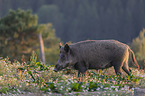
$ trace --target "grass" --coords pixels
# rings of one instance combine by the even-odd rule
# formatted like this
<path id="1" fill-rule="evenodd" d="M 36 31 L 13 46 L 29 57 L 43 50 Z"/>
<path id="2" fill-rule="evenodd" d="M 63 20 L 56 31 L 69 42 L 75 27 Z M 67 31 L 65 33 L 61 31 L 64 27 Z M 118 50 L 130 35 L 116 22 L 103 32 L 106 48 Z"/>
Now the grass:
<path id="1" fill-rule="evenodd" d="M 128 76 L 124 72 L 122 77 L 116 76 L 116 75 L 113 68 L 106 69 L 102 71 L 101 70 L 95 71 L 97 70 L 89 70 L 85 75 L 80 78 L 77 78 L 77 71 L 69 69 L 67 69 L 63 71 L 57 72 L 57 73 L 53 71 L 54 66 L 47 66 L 38 62 L 36 62 L 37 59 L 34 54 L 29 62 L 21 63 L 17 61 L 13 63 L 10 62 L 8 58 L 2 59 L 0 61 L 0 93 L 3 94 L 24 94 L 28 92 L 35 93 L 41 93 L 45 94 L 49 92 L 49 95 L 56 93 L 63 94 L 70 94 L 70 95 L 74 94 L 79 95 L 84 93 L 75 93 L 78 92 L 83 92 L 87 94 L 93 94 L 93 92 L 97 92 L 94 94 L 102 95 L 104 94 L 112 96 L 112 94 L 118 94 L 127 95 L 132 94 L 135 87 L 138 87 L 145 88 L 145 74 L 144 70 L 138 70 L 134 68 L 130 68 L 132 69 L 132 76 Z"/>

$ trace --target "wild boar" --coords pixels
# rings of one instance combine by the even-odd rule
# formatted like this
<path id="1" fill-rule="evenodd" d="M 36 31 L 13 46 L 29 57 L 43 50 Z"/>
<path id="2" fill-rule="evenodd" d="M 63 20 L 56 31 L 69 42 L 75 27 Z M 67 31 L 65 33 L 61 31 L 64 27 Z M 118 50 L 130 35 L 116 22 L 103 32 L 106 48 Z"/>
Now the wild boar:
<path id="1" fill-rule="evenodd" d="M 139 66 L 135 58 L 134 52 L 131 50 L 129 46 L 125 44 L 115 40 L 85 40 L 87 41 L 82 41 L 68 45 L 68 44 L 63 45 L 65 46 L 60 45 L 59 58 L 59 59 L 54 69 L 56 72 L 61 70 L 69 66 L 69 67 L 73 67 L 74 69 L 78 70 L 78 76 L 81 72 L 82 74 L 84 73 L 89 69 L 103 69 L 108 68 L 113 66 L 115 70 L 116 74 L 117 74 L 121 75 L 121 71 L 122 69 L 129 75 L 131 75 L 131 71 L 129 68 L 128 63 L 129 55 L 129 51 L 130 51 L 132 59 L 132 60 L 136 65 L 139 69 Z"/>

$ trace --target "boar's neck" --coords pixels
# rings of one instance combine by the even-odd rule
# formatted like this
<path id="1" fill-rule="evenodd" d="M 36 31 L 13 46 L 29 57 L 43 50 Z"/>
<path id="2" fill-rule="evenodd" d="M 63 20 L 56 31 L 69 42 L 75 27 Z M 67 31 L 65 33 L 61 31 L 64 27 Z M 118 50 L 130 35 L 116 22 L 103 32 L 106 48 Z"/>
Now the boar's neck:
<path id="1" fill-rule="evenodd" d="M 72 56 L 76 56 L 77 54 L 77 48 L 76 50 L 75 46 L 71 46 L 70 44 L 70 55 Z"/>

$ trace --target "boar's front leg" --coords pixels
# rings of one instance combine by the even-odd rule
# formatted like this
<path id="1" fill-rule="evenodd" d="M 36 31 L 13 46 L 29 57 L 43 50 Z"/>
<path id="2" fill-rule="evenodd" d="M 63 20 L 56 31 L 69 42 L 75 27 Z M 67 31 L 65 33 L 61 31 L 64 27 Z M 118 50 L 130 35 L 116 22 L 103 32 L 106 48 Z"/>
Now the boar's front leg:
<path id="1" fill-rule="evenodd" d="M 78 70 L 78 78 L 80 75 L 80 73 L 84 74 L 86 72 L 88 68 L 87 65 L 86 67 L 84 63 L 78 63 L 75 65 L 75 69 Z"/>

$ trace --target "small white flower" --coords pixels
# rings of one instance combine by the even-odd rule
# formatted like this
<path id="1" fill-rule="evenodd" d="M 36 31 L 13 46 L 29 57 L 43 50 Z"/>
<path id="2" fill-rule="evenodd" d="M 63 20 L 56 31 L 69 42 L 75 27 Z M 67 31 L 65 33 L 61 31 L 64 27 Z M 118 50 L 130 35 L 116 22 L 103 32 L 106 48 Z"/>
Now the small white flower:
<path id="1" fill-rule="evenodd" d="M 107 87 L 103 88 L 106 90 L 109 88 Z"/>
<path id="2" fill-rule="evenodd" d="M 116 88 L 119 88 L 119 86 L 116 86 Z"/>
<path id="3" fill-rule="evenodd" d="M 51 91 L 50 87 L 49 89 L 48 87 L 48 91 Z"/>
<path id="4" fill-rule="evenodd" d="M 118 91 L 118 88 L 115 88 L 115 91 Z"/>
<path id="5" fill-rule="evenodd" d="M 61 82 L 64 82 L 62 79 Z"/>
<path id="6" fill-rule="evenodd" d="M 109 90 L 112 90 L 110 87 Z"/>
<path id="7" fill-rule="evenodd" d="M 88 90 L 85 90 L 85 92 L 88 92 Z"/>
<path id="8" fill-rule="evenodd" d="M 115 88 L 115 86 L 111 86 L 111 88 Z"/>
<path id="9" fill-rule="evenodd" d="M 69 82 L 66 84 L 69 85 L 71 83 Z"/>
<path id="10" fill-rule="evenodd" d="M 139 76 L 143 78 L 145 76 L 141 75 Z"/>
<path id="11" fill-rule="evenodd" d="M 85 92 L 84 88 L 82 91 Z"/>
<path id="12" fill-rule="evenodd" d="M 140 72 L 138 70 L 136 76 L 139 76 L 140 74 Z"/>
<path id="13" fill-rule="evenodd" d="M 123 91 L 125 89 L 123 88 L 119 89 Z"/>
<path id="14" fill-rule="evenodd" d="M 69 95 L 73 95 L 73 93 L 68 93 Z"/>
<path id="15" fill-rule="evenodd" d="M 125 85 L 124 88 L 126 90 L 130 89 L 129 88 L 129 86 Z"/>
<path id="16" fill-rule="evenodd" d="M 22 93 L 21 92 L 18 88 L 17 91 L 18 93 Z"/>
<path id="17" fill-rule="evenodd" d="M 63 86 L 60 87 L 63 88 Z"/>
<path id="18" fill-rule="evenodd" d="M 98 90 L 100 90 L 100 88 L 95 89 Z"/>
<path id="19" fill-rule="evenodd" d="M 111 96 L 109 92 L 107 95 L 110 96 Z"/>
<path id="20" fill-rule="evenodd" d="M 53 94 L 51 92 L 48 94 Z"/>
<path id="21" fill-rule="evenodd" d="M 68 88 L 68 90 L 71 90 L 71 88 Z"/>
<path id="22" fill-rule="evenodd" d="M 112 96 L 115 96 L 115 94 L 112 94 Z M 110 96 L 111 96 L 111 95 L 110 94 Z"/>
<path id="23" fill-rule="evenodd" d="M 77 83 L 77 80 L 74 80 L 75 83 Z"/>
<path id="24" fill-rule="evenodd" d="M 2 80 L 2 76 L 0 76 L 0 80 Z"/>
<path id="25" fill-rule="evenodd" d="M 86 89 L 89 90 L 89 88 Z"/>

